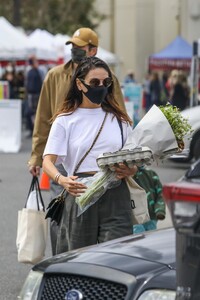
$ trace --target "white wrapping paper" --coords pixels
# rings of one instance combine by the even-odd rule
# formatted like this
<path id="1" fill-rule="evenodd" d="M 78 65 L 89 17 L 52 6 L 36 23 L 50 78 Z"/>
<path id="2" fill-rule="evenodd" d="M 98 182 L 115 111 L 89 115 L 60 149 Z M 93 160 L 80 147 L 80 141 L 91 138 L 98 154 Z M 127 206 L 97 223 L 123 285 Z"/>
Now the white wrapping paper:
<path id="1" fill-rule="evenodd" d="M 147 146 L 151 149 L 154 156 L 160 158 L 164 157 L 168 153 L 178 152 L 178 145 L 174 134 L 170 125 L 168 121 L 160 109 L 154 104 L 152 107 L 141 120 L 138 124 L 129 135 L 127 140 L 123 148 L 124 149 L 133 149 L 140 146 L 143 147 Z"/>

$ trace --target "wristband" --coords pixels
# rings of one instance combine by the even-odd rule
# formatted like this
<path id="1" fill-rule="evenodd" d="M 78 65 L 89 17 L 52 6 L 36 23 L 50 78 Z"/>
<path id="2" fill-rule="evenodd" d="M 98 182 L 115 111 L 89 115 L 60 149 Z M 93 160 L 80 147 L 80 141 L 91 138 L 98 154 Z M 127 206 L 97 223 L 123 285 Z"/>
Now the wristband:
<path id="1" fill-rule="evenodd" d="M 61 175 L 61 173 L 57 173 L 54 178 L 54 180 L 57 184 L 59 179 L 59 178 Z"/>

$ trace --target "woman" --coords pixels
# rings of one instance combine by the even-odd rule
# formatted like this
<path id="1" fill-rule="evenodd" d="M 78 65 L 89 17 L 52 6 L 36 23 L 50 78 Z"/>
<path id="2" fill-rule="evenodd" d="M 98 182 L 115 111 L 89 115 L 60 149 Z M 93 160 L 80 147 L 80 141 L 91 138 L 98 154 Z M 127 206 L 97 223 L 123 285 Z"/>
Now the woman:
<path id="1" fill-rule="evenodd" d="M 152 73 L 150 85 L 150 92 L 151 102 L 151 106 L 155 104 L 155 105 L 160 106 L 158 105 L 162 105 L 161 100 L 161 86 L 158 73 L 157 72 L 153 72 L 155 73 Z"/>
<path id="2" fill-rule="evenodd" d="M 127 114 L 122 112 L 113 96 L 113 90 L 111 72 L 106 63 L 96 57 L 88 57 L 83 59 L 77 68 L 71 82 L 71 86 L 61 109 L 55 116 L 44 152 L 43 169 L 52 179 L 58 182 L 68 192 L 68 196 L 65 202 L 64 221 L 65 225 L 61 225 L 61 238 L 57 246 L 57 253 L 90 245 L 124 236 L 132 233 L 132 215 L 130 197 L 128 189 L 123 179 L 127 176 L 132 176 L 137 172 L 137 167 L 129 168 L 123 164 L 116 166 L 115 171 L 118 179 L 122 179 L 121 183 L 118 187 L 108 190 L 100 199 L 81 215 L 77 217 L 78 208 L 74 198 L 84 192 L 86 188 L 84 184 L 78 181 L 78 177 L 93 176 L 99 169 L 95 159 L 104 152 L 113 152 L 119 150 L 122 146 L 122 138 L 124 143 L 131 128 L 131 121 Z M 56 168 L 56 163 L 62 163 L 68 173 L 67 177 L 60 174 Z"/>
<path id="3" fill-rule="evenodd" d="M 189 104 L 189 89 L 187 83 L 187 79 L 185 75 L 181 71 L 177 71 L 173 70 L 172 73 L 171 82 L 170 101 L 173 106 L 175 106 L 181 110 L 181 111 L 185 109 Z"/>

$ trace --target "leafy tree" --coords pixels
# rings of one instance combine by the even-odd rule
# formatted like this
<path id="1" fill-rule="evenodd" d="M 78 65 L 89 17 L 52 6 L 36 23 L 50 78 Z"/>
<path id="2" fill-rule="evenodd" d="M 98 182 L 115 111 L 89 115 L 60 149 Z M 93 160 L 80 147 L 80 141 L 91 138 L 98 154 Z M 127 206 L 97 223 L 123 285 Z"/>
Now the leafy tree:
<path id="1" fill-rule="evenodd" d="M 79 27 L 89 27 L 95 29 L 98 25 L 101 20 L 105 19 L 105 15 L 100 14 L 96 11 L 94 5 L 96 0 L 15 0 L 11 1 L 7 0 L 0 0 L 0 15 L 6 17 L 12 24 L 17 25 L 22 27 L 28 31 L 32 31 L 37 28 L 45 29 L 54 34 L 58 33 L 71 34 Z"/>

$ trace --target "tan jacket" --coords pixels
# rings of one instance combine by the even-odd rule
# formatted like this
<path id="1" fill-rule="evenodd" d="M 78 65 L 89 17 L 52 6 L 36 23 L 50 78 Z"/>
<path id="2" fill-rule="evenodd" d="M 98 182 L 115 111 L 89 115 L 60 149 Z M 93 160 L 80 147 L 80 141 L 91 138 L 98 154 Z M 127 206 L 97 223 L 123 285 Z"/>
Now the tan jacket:
<path id="1" fill-rule="evenodd" d="M 67 64 L 63 64 L 55 67 L 50 70 L 47 74 L 44 80 L 38 104 L 34 126 L 33 136 L 32 143 L 32 150 L 31 157 L 29 161 L 29 165 L 42 166 L 42 159 L 43 153 L 49 133 L 51 125 L 50 121 L 52 117 L 57 111 L 61 105 L 68 91 L 70 82 L 72 76 L 73 70 L 71 60 Z M 125 107 L 121 90 L 119 83 L 116 77 L 113 74 L 114 93 L 114 97 L 117 101 L 122 109 L 125 111 Z"/>

